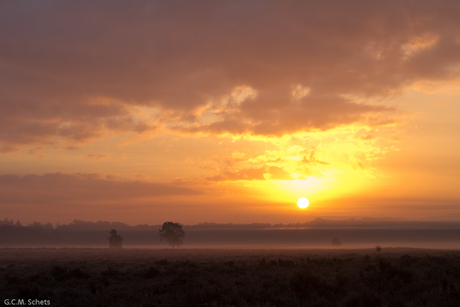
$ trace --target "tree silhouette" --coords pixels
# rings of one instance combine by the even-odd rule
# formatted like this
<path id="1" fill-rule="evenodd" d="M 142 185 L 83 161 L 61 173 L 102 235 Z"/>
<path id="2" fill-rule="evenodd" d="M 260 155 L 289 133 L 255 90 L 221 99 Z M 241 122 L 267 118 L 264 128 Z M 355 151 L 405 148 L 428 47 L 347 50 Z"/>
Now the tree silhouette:
<path id="1" fill-rule="evenodd" d="M 111 235 L 109 238 L 109 244 L 110 248 L 121 248 L 123 239 L 117 232 L 115 229 L 111 229 L 110 234 Z"/>
<path id="2" fill-rule="evenodd" d="M 184 243 L 183 242 L 185 235 L 185 233 L 182 227 L 183 226 L 178 223 L 168 222 L 165 222 L 162 227 L 163 228 L 159 230 L 160 241 L 166 240 L 171 247 L 179 246 Z"/>

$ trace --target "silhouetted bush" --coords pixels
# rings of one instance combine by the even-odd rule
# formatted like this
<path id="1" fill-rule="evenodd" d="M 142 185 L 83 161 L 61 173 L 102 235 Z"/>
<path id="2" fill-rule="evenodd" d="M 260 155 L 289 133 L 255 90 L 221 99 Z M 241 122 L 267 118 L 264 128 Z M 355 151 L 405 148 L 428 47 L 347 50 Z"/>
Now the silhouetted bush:
<path id="1" fill-rule="evenodd" d="M 115 229 L 111 229 L 110 234 L 111 235 L 109 238 L 109 247 L 112 248 L 121 248 L 123 239 L 117 232 Z"/>

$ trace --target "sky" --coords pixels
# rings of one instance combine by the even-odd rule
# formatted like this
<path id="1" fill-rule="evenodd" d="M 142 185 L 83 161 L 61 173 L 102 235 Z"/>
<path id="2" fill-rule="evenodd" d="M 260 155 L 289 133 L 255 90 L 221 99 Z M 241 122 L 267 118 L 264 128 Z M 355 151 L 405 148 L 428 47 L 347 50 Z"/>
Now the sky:
<path id="1" fill-rule="evenodd" d="M 166 221 L 194 224 L 202 222 L 233 223 L 299 223 L 322 217 L 337 219 L 370 217 L 415 220 L 460 220 L 460 3 L 456 1 L 338 1 L 45 1 L 1 1 L 0 7 L 0 211 L 2 216 L 26 223 L 35 222 L 68 223 L 75 219 L 90 221 L 119 221 L 131 224 L 159 224 Z M 296 206 L 299 197 L 307 197 L 311 204 L 304 210 Z"/>

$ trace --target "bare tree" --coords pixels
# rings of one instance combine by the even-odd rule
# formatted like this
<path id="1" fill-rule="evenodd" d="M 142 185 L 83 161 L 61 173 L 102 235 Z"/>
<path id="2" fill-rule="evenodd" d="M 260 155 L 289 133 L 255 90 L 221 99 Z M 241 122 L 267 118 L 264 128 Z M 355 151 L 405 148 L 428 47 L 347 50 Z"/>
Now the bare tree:
<path id="1" fill-rule="evenodd" d="M 183 244 L 184 236 L 185 238 L 185 233 L 182 227 L 183 226 L 178 223 L 169 222 L 165 222 L 162 227 L 163 228 L 159 230 L 160 241 L 166 240 L 171 247 L 179 246 Z"/>

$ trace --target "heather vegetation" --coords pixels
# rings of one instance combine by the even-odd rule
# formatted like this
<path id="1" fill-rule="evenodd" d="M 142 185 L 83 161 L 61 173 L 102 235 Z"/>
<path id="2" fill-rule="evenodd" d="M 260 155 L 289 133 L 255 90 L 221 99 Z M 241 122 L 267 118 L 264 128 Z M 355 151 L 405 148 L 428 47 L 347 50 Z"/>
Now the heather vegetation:
<path id="1" fill-rule="evenodd" d="M 17 297 L 46 299 L 56 306 L 265 306 L 443 306 L 457 306 L 460 299 L 460 252 L 407 249 L 392 249 L 382 248 L 378 253 L 376 249 L 358 250 L 197 250 L 175 249 L 160 250 L 58 249 L 3 249 L 1 254 L 0 291 L 4 297 Z"/>

